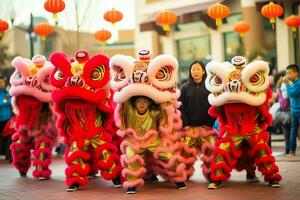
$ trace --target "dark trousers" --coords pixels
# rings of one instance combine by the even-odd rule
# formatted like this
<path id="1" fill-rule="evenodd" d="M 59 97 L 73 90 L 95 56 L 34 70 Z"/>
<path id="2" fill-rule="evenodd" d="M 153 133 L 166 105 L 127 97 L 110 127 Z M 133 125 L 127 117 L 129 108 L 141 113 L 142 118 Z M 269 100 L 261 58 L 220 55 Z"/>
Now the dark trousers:
<path id="1" fill-rule="evenodd" d="M 12 157 L 11 156 L 10 144 L 12 143 L 11 139 L 11 135 L 10 135 L 3 137 L 2 138 L 2 133 L 6 125 L 6 123 L 9 121 L 1 121 L 0 124 L 0 155 L 5 155 L 5 159 L 11 161 Z"/>
<path id="2" fill-rule="evenodd" d="M 290 151 L 294 153 L 296 151 L 297 143 L 297 137 L 298 131 L 300 124 L 300 114 L 293 114 L 292 112 L 291 126 L 291 130 L 289 143 Z"/>

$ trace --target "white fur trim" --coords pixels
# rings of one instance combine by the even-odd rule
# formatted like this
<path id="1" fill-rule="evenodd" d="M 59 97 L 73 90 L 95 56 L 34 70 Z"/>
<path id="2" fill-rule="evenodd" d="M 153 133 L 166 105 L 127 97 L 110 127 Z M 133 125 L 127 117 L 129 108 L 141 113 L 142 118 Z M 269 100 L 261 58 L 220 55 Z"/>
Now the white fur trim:
<path id="1" fill-rule="evenodd" d="M 176 79 L 178 67 L 178 63 L 176 59 L 172 56 L 166 55 L 160 55 L 151 60 L 149 65 L 148 67 L 147 74 L 150 81 L 153 84 L 157 87 L 159 88 L 166 89 L 174 86 L 176 83 L 175 81 Z M 170 80 L 168 81 L 160 81 L 155 78 L 156 74 L 161 67 L 166 66 L 166 65 L 170 65 L 173 68 Z"/>
<path id="2" fill-rule="evenodd" d="M 114 93 L 114 101 L 118 103 L 123 103 L 130 99 L 131 97 L 136 96 L 144 96 L 148 97 L 157 103 L 162 103 L 167 102 L 172 100 L 176 100 L 178 99 L 180 95 L 180 91 L 176 89 L 176 93 L 172 93 L 168 91 L 164 91 L 164 92 L 158 90 L 152 86 L 144 84 L 133 84 L 127 86 L 120 91 Z"/>
<path id="3" fill-rule="evenodd" d="M 52 66 L 48 61 L 37 73 L 37 75 L 36 75 L 40 84 L 41 84 L 42 88 L 48 91 L 52 91 L 56 88 L 54 87 L 50 84 L 50 81 L 48 84 L 44 82 L 44 80 L 46 76 L 51 74 L 52 70 L 54 70 L 54 66 Z"/>
<path id="4" fill-rule="evenodd" d="M 123 55 L 114 55 L 110 60 L 109 67 L 110 65 L 110 71 L 111 77 L 110 84 L 113 89 L 116 90 L 125 86 L 128 82 L 130 75 L 133 71 L 133 69 L 134 59 L 131 57 Z M 125 79 L 121 81 L 118 82 L 114 80 L 114 79 L 117 74 L 114 69 L 115 65 L 120 66 L 124 71 L 125 75 Z"/>
<path id="5" fill-rule="evenodd" d="M 221 106 L 225 104 L 232 103 L 244 103 L 253 106 L 258 106 L 262 105 L 265 102 L 266 98 L 266 93 L 261 93 L 257 96 L 254 96 L 246 92 L 237 93 L 233 93 L 225 92 L 216 97 L 212 94 L 209 94 L 208 99 L 209 103 L 212 105 L 217 106 Z"/>
<path id="6" fill-rule="evenodd" d="M 228 82 L 228 73 L 231 67 L 231 64 L 227 62 L 223 63 L 220 63 L 215 61 L 211 61 L 206 65 L 206 69 L 207 77 L 205 81 L 205 85 L 208 91 L 209 91 L 212 93 L 218 92 L 222 91 L 225 86 Z M 222 84 L 219 86 L 215 86 L 210 84 L 210 81 L 212 77 L 212 76 L 217 75 L 222 79 Z"/>
<path id="7" fill-rule="evenodd" d="M 256 92 L 260 92 L 266 90 L 269 84 L 269 79 L 268 75 L 269 71 L 269 67 L 267 63 L 263 61 L 255 61 L 247 65 L 246 66 L 243 70 L 242 73 L 242 80 L 244 85 L 250 90 Z M 262 70 L 265 81 L 263 85 L 259 86 L 251 84 L 250 81 L 251 76 L 257 72 Z"/>

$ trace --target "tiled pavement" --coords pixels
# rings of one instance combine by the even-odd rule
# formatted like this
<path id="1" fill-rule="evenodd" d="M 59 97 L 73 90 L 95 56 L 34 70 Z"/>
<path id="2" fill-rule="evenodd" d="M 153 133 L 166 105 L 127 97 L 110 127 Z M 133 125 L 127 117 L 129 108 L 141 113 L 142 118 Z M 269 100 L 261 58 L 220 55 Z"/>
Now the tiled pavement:
<path id="1" fill-rule="evenodd" d="M 88 200 L 92 199 L 111 200 L 119 200 L 123 199 L 138 200 L 194 200 L 198 199 L 204 200 L 208 199 L 217 200 L 266 200 L 271 199 L 296 200 L 300 200 L 300 156 L 292 157 L 284 157 L 278 153 L 282 151 L 282 147 L 275 147 L 274 151 L 277 158 L 281 173 L 284 178 L 281 188 L 268 188 L 259 172 L 258 174 L 261 183 L 245 183 L 245 172 L 239 173 L 234 172 L 230 181 L 226 183 L 218 190 L 206 190 L 206 184 L 199 168 L 200 162 L 196 166 L 197 170 L 191 181 L 187 183 L 189 189 L 185 190 L 179 190 L 175 188 L 173 184 L 165 182 L 147 184 L 143 187 L 139 189 L 137 194 L 133 195 L 128 195 L 123 192 L 123 189 L 115 189 L 110 182 L 104 181 L 101 177 L 91 180 L 87 186 L 76 192 L 68 193 L 65 191 L 64 172 L 65 166 L 63 160 L 57 157 L 51 167 L 53 171 L 52 179 L 45 181 L 38 181 L 32 178 L 30 170 L 27 178 L 20 178 L 16 170 L 3 160 L 0 160 L 0 200 L 74 200 Z"/>

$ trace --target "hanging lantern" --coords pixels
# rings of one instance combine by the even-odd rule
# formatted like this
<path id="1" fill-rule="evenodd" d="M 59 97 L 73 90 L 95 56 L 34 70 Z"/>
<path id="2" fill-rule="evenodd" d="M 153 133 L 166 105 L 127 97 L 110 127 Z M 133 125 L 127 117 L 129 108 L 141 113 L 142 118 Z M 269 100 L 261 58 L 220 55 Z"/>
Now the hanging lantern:
<path id="1" fill-rule="evenodd" d="M 170 25 L 174 24 L 175 22 L 176 24 L 177 18 L 176 13 L 172 11 L 163 11 L 159 13 L 158 13 L 156 17 L 156 23 L 162 26 L 164 31 L 170 31 Z"/>
<path id="2" fill-rule="evenodd" d="M 4 31 L 8 30 L 9 26 L 7 22 L 4 20 L 0 19 L 0 32 L 6 32 Z"/>
<path id="3" fill-rule="evenodd" d="M 234 31 L 239 33 L 241 37 L 244 37 L 245 33 L 249 31 L 250 30 L 250 26 L 247 22 L 243 21 L 240 21 L 234 24 Z"/>
<path id="4" fill-rule="evenodd" d="M 213 5 L 208 8 L 207 13 L 209 17 L 215 19 L 216 23 L 217 27 L 218 26 L 222 25 L 222 19 L 223 19 L 230 15 L 230 11 L 229 7 L 228 7 L 225 5 L 218 3 L 217 3 Z"/>
<path id="5" fill-rule="evenodd" d="M 47 36 L 51 34 L 53 31 L 53 26 L 48 24 L 49 23 L 38 23 L 40 24 L 36 24 L 34 27 L 34 30 L 35 34 L 40 36 L 43 43 L 44 42 L 45 42 Z"/>
<path id="6" fill-rule="evenodd" d="M 95 34 L 95 38 L 100 41 L 102 46 L 106 46 L 105 45 L 107 41 L 108 40 L 110 39 L 112 35 L 111 32 L 104 29 L 101 30 L 96 32 Z"/>
<path id="7" fill-rule="evenodd" d="M 119 11 L 114 9 L 114 7 L 112 10 L 105 12 L 103 17 L 104 17 L 105 20 L 113 24 L 113 25 L 118 22 L 122 20 L 123 19 L 123 15 L 122 12 Z"/>
<path id="8" fill-rule="evenodd" d="M 57 20 L 57 13 L 58 13 L 64 10 L 65 8 L 65 4 L 63 0 L 48 0 L 44 3 L 44 7 L 48 12 L 52 12 L 53 14 L 53 19 L 56 20 Z"/>
<path id="9" fill-rule="evenodd" d="M 291 28 L 293 33 L 295 33 L 297 31 L 297 27 L 300 26 L 300 17 L 298 16 L 292 15 L 288 17 L 285 19 L 285 21 L 286 25 L 290 27 Z"/>
<path id="10" fill-rule="evenodd" d="M 279 5 L 272 2 L 270 2 L 270 3 L 263 6 L 261 10 L 261 12 L 263 16 L 270 19 L 270 23 L 272 24 L 272 28 L 274 31 L 275 26 L 273 25 L 275 25 L 275 21 L 277 17 L 281 16 L 283 13 L 283 8 Z"/>

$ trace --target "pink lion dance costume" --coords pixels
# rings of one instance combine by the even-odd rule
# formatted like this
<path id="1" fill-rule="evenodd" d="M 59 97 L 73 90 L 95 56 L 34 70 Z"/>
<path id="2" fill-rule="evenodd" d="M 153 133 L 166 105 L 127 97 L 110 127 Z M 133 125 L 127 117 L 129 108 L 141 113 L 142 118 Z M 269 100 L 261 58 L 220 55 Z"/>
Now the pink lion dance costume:
<path id="1" fill-rule="evenodd" d="M 218 139 L 218 135 L 216 131 L 210 127 L 206 126 L 202 126 L 198 127 L 187 127 L 182 130 L 182 137 L 181 141 L 182 143 L 181 148 L 181 152 L 185 159 L 187 177 L 191 177 L 194 172 L 194 164 L 196 160 L 197 160 L 199 156 L 203 163 L 201 164 L 202 172 L 205 178 L 210 181 L 211 166 L 210 164 L 213 159 L 213 151 L 215 148 L 215 144 Z"/>
<path id="2" fill-rule="evenodd" d="M 51 93 L 53 89 L 49 82 L 49 76 L 53 68 L 44 56 L 38 55 L 31 60 L 20 57 L 13 58 L 12 65 L 16 69 L 10 79 L 11 87 L 10 92 L 13 98 L 13 106 L 16 113 L 15 125 L 16 133 L 12 136 L 13 144 L 12 142 L 11 147 L 13 158 L 13 164 L 19 171 L 21 176 L 25 176 L 31 164 L 31 154 L 30 150 L 34 149 L 33 154 L 35 158 L 33 162 L 35 169 L 33 172 L 33 176 L 41 180 L 50 178 L 51 170 L 48 168 L 52 160 L 52 149 L 57 135 L 53 115 L 50 104 L 51 98 Z"/>
<path id="3" fill-rule="evenodd" d="M 111 86 L 115 90 L 114 99 L 117 104 L 115 111 L 115 119 L 116 125 L 120 128 L 117 134 L 124 138 L 120 148 L 123 154 L 121 157 L 121 163 L 123 167 L 122 176 L 127 180 L 122 184 L 128 193 L 135 193 L 135 189 L 139 186 L 143 185 L 146 173 L 151 174 L 160 175 L 171 182 L 175 182 L 179 189 L 184 189 L 186 177 L 185 166 L 183 159 L 180 153 L 180 135 L 178 132 L 182 125 L 177 99 L 180 93 L 176 86 L 175 78 L 177 73 L 178 64 L 175 58 L 165 55 L 161 55 L 151 60 L 151 55 L 149 50 L 143 50 L 138 53 L 139 59 L 137 60 L 131 57 L 122 55 L 117 55 L 112 57 L 110 62 L 111 74 Z M 132 97 L 146 97 L 152 101 L 154 108 L 149 108 L 146 118 L 140 118 L 132 104 Z"/>
<path id="4" fill-rule="evenodd" d="M 252 163 L 255 164 L 265 177 L 265 181 L 269 181 L 269 185 L 273 187 L 279 187 L 279 181 L 282 179 L 278 168 L 275 163 L 275 159 L 272 155 L 272 151 L 268 145 L 269 134 L 266 132 L 266 128 L 271 124 L 272 118 L 269 112 L 269 100 L 271 95 L 271 91 L 268 87 L 269 81 L 268 79 L 269 67 L 267 63 L 262 61 L 254 61 L 246 66 L 244 57 L 237 56 L 232 59 L 231 63 L 228 62 L 220 63 L 213 61 L 207 64 L 206 68 L 207 74 L 206 87 L 211 93 L 208 98 L 209 102 L 212 106 L 209 111 L 212 116 L 216 117 L 220 123 L 220 140 L 216 143 L 216 147 L 214 151 L 214 159 L 211 164 L 211 178 L 216 184 L 216 188 L 221 182 L 229 179 L 231 170 L 234 168 L 239 171 L 245 168 L 247 172 L 254 171 Z"/>
<path id="5" fill-rule="evenodd" d="M 112 139 L 115 134 L 112 99 L 108 83 L 109 79 L 109 58 L 100 54 L 94 56 L 90 58 L 88 53 L 84 51 L 78 51 L 74 59 L 69 60 L 65 54 L 61 52 L 55 52 L 50 57 L 50 61 L 55 67 L 51 74 L 50 78 L 51 84 L 57 88 L 52 94 L 52 98 L 55 104 L 55 108 L 59 115 L 58 124 L 60 134 L 64 136 L 65 142 L 68 146 L 65 156 L 65 159 L 68 166 L 65 171 L 66 177 L 67 191 L 74 191 L 88 182 L 88 175 L 95 173 L 100 169 L 103 179 L 117 181 L 121 171 L 121 167 L 119 159 L 119 150 Z M 116 187 L 119 183 L 114 182 Z"/>

